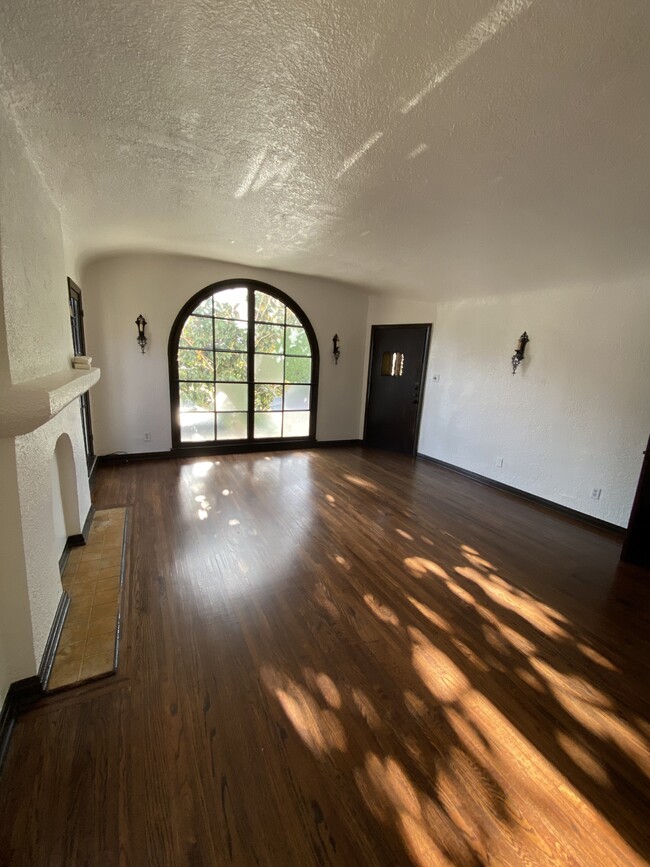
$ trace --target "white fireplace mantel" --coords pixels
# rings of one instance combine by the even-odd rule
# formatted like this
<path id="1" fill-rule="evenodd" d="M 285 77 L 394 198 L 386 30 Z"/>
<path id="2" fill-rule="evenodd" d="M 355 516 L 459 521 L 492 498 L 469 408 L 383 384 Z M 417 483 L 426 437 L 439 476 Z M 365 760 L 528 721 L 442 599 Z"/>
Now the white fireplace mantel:
<path id="1" fill-rule="evenodd" d="M 100 368 L 93 368 L 89 370 L 69 369 L 32 380 L 7 386 L 0 386 L 0 437 L 13 437 L 23 435 L 36 429 L 50 420 L 66 406 L 92 387 L 100 379 Z"/>

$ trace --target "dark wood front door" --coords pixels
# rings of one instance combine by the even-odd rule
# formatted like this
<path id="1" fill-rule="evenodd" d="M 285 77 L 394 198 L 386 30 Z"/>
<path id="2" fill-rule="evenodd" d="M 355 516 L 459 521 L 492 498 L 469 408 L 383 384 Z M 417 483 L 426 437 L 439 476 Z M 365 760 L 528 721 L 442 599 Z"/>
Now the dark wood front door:
<path id="1" fill-rule="evenodd" d="M 427 324 L 412 325 L 374 325 L 372 331 L 364 440 L 367 445 L 413 455 L 416 449 L 420 415 L 420 409 L 428 343 L 431 326 Z"/>
<path id="2" fill-rule="evenodd" d="M 74 351 L 75 355 L 86 355 L 83 310 L 80 288 L 68 277 L 70 317 Z M 89 398 L 88 392 L 84 392 L 80 397 L 80 407 L 81 417 L 88 471 L 91 472 L 95 461 Z"/>

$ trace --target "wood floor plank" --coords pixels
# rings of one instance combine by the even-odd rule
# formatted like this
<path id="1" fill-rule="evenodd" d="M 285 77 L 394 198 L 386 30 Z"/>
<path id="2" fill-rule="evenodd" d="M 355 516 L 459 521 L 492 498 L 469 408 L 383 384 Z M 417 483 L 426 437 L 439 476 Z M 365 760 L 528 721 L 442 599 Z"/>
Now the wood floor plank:
<path id="1" fill-rule="evenodd" d="M 94 493 L 95 507 L 128 506 L 127 579 L 118 674 L 108 682 L 48 698 L 19 719 L 0 782 L 0 861 L 1 865 L 208 867 L 215 865 L 487 865 L 640 865 L 648 863 L 650 592 L 648 573 L 619 565 L 620 539 L 428 463 L 377 451 L 354 448 L 145 462 L 98 470 Z"/>

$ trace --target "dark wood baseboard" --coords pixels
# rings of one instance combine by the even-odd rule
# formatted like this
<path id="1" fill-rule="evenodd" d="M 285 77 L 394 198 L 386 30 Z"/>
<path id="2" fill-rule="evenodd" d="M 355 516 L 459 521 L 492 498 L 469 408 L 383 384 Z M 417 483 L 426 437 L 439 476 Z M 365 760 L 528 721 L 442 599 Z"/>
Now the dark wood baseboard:
<path id="1" fill-rule="evenodd" d="M 173 448 L 166 451 L 131 453 L 116 453 L 98 456 L 97 461 L 98 467 L 103 467 L 121 465 L 138 461 L 148 461 L 229 454 L 240 454 L 260 452 L 302 450 L 362 445 L 362 441 L 359 439 L 345 440 L 320 441 L 314 440 L 284 441 L 214 446 L 214 445 L 191 448 Z"/>
<path id="2" fill-rule="evenodd" d="M 43 691 L 47 690 L 47 685 L 54 661 L 64 623 L 70 606 L 70 598 L 67 592 L 63 590 L 53 621 L 40 664 L 38 673 L 38 677 Z"/>
<path id="3" fill-rule="evenodd" d="M 69 544 L 67 540 L 59 561 L 59 574 L 63 575 L 69 556 L 71 546 Z"/>
<path id="4" fill-rule="evenodd" d="M 623 537 L 626 532 L 626 528 L 603 520 L 525 491 L 463 468 L 418 452 L 415 457 L 443 467 L 480 483 L 515 495 L 596 528 Z"/>
<path id="5" fill-rule="evenodd" d="M 81 533 L 70 536 L 66 539 L 66 544 L 59 560 L 59 571 L 62 576 L 68 560 L 71 548 L 86 545 L 88 536 L 94 515 L 95 509 L 93 505 L 91 505 L 82 529 Z"/>
<path id="6" fill-rule="evenodd" d="M 348 440 L 340 440 L 320 441 L 316 444 L 316 448 L 323 449 L 331 448 L 350 447 L 363 446 L 363 439 L 350 439 Z"/>
<path id="7" fill-rule="evenodd" d="M 18 714 L 27 707 L 40 699 L 44 693 L 39 676 L 35 675 L 12 683 L 9 688 L 0 712 L 0 768 L 1 770 L 9 745 L 11 736 Z"/>
<path id="8" fill-rule="evenodd" d="M 0 770 L 7 752 L 12 732 L 18 715 L 29 706 L 42 698 L 45 692 L 54 661 L 64 623 L 70 606 L 70 598 L 67 592 L 63 591 L 56 610 L 40 664 L 38 674 L 12 683 L 9 688 L 0 712 Z"/>
<path id="9" fill-rule="evenodd" d="M 67 547 L 76 547 L 86 545 L 95 511 L 95 507 L 91 504 L 82 529 L 81 533 L 69 536 L 67 540 Z"/>

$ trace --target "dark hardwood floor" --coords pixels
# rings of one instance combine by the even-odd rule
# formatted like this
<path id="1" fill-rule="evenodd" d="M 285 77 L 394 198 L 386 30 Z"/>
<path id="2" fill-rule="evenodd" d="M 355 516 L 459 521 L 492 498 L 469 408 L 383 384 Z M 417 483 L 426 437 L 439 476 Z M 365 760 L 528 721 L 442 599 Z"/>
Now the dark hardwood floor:
<path id="1" fill-rule="evenodd" d="M 128 505 L 127 603 L 118 673 L 108 680 L 48 699 L 20 718 L 0 781 L 0 861 L 5 865 L 172 867 L 207 865 L 580 865 L 641 865 L 648 856 L 648 785 L 650 772 L 648 574 L 618 567 L 621 540 L 439 467 L 383 452 L 335 449 L 140 463 L 98 471 L 94 494 L 96 508 Z"/>

